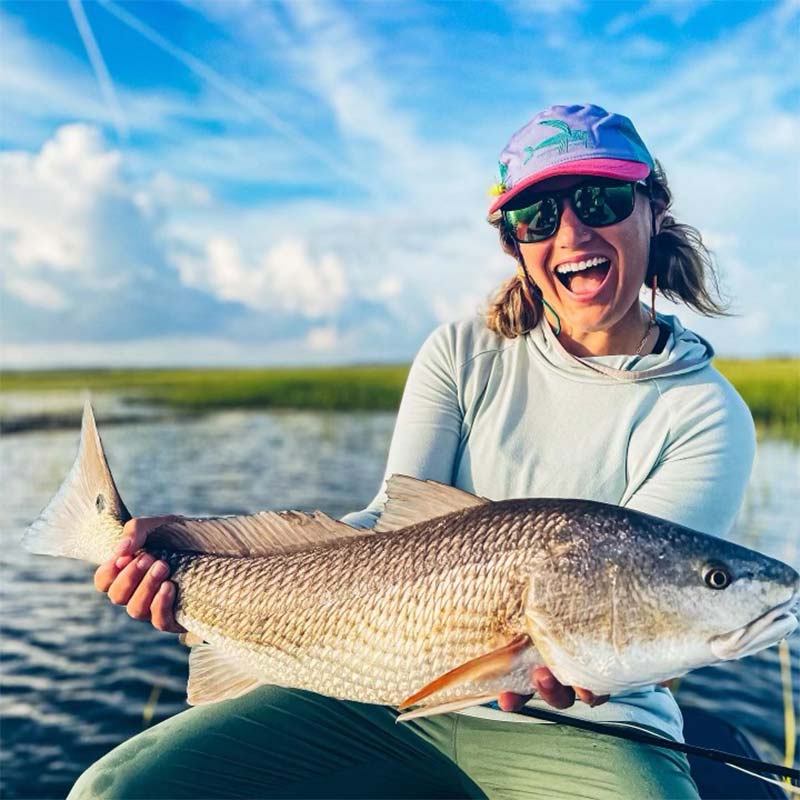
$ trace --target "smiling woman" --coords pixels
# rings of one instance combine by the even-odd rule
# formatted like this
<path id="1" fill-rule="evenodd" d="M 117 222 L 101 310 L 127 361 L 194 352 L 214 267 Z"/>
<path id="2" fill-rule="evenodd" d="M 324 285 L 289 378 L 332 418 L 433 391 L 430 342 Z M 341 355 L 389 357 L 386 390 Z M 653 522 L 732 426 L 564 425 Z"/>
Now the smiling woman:
<path id="1" fill-rule="evenodd" d="M 696 228 L 677 222 L 670 212 L 672 196 L 662 164 L 655 160 L 651 172 L 645 181 L 630 182 L 576 175 L 547 179 L 519 193 L 489 215 L 489 222 L 497 228 L 503 249 L 518 261 L 518 273 L 501 286 L 488 312 L 488 327 L 507 339 L 522 335 L 536 327 L 546 305 L 564 332 L 562 343 L 576 355 L 589 355 L 589 349 L 580 344 L 580 323 L 595 329 L 609 329 L 607 314 L 613 309 L 628 309 L 622 328 L 642 327 L 638 296 L 643 284 L 652 290 L 650 305 L 654 305 L 656 290 L 673 302 L 681 302 L 707 316 L 726 314 L 718 296 L 718 284 L 711 257 Z M 557 232 L 561 216 L 574 217 L 577 225 L 603 229 L 603 252 L 569 255 L 556 247 L 554 255 L 544 243 Z M 635 353 L 639 354 L 656 339 L 652 315 Z M 609 302 L 616 288 L 620 303 Z M 605 310 L 600 319 L 591 318 L 601 307 Z M 617 352 L 627 352 L 625 342 L 619 343 Z M 564 225 L 564 236 L 574 232 L 570 226 Z M 621 253 L 632 263 L 622 264 Z M 613 353 L 614 343 L 604 348 Z"/>
<path id="2" fill-rule="evenodd" d="M 624 507 L 721 537 L 729 531 L 741 503 L 755 452 L 752 420 L 740 396 L 712 366 L 713 348 L 677 321 L 639 303 L 639 293 L 645 284 L 708 314 L 723 312 L 707 287 L 715 279 L 698 233 L 673 221 L 666 180 L 628 119 L 592 105 L 548 107 L 514 135 L 500 157 L 501 185 L 489 211 L 507 251 L 516 258 L 518 275 L 505 285 L 487 315 L 439 327 L 426 341 L 412 365 L 398 414 L 383 484 L 395 473 L 443 483 L 492 500 L 538 497 L 580 498 Z M 514 713 L 525 703 L 554 705 L 577 717 L 642 727 L 680 741 L 682 716 L 669 690 L 659 685 L 597 697 L 538 646 L 542 664 L 526 672 L 533 701 L 501 669 L 493 703 L 395 725 L 397 710 L 270 687 L 224 703 L 189 709 L 110 753 L 78 781 L 71 797 L 475 797 L 698 798 L 686 759 L 674 754 L 557 725 L 531 724 L 531 717 Z M 95 572 L 96 587 L 138 619 L 150 620 L 160 630 L 180 630 L 173 613 L 182 606 L 166 562 L 140 553 L 149 532 L 170 517 L 129 520 L 122 549 Z M 591 628 L 600 616 L 596 609 L 583 609 L 577 620 L 568 596 L 546 602 L 548 614 L 568 626 Z M 636 607 L 642 594 L 613 579 L 604 591 L 595 585 L 598 608 Z M 343 518 L 353 527 L 374 528 L 388 499 L 383 488 L 368 507 Z M 498 629 L 493 652 L 472 651 L 470 662 L 496 664 L 496 654 L 513 643 L 513 631 Z M 446 632 L 458 639 L 471 612 L 468 604 L 447 612 L 455 622 Z M 590 552 L 615 575 L 620 556 L 601 555 L 589 544 Z M 341 664 L 342 674 L 360 667 L 358 649 L 352 662 Z M 510 567 L 504 580 L 520 580 Z"/>

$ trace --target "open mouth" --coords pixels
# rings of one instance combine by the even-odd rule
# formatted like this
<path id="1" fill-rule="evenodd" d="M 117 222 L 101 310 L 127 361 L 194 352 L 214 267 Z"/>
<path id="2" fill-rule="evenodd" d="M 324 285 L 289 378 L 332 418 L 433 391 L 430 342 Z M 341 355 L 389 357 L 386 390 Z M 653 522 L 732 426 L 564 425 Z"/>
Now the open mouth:
<path id="1" fill-rule="evenodd" d="M 711 651 L 718 659 L 727 660 L 747 656 L 773 645 L 790 634 L 798 625 L 798 621 L 791 609 L 797 598 L 792 599 L 772 609 L 746 626 L 730 633 L 715 637 L 711 642 Z"/>
<path id="2" fill-rule="evenodd" d="M 556 267 L 555 274 L 564 287 L 574 294 L 580 295 L 593 294 L 601 287 L 608 275 L 611 266 L 609 260 L 599 256 L 576 262 L 561 264 Z"/>

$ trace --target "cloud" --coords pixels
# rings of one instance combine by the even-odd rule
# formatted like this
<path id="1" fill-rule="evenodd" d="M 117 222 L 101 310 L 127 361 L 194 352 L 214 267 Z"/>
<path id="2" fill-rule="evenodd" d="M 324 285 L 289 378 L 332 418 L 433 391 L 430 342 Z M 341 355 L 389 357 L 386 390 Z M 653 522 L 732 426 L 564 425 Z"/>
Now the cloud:
<path id="1" fill-rule="evenodd" d="M 37 152 L 11 151 L 0 153 L 0 175 L 4 188 L 0 204 L 0 255 L 4 265 L 2 286 L 4 357 L 11 364 L 28 357 L 35 364 L 57 363 L 69 341 L 76 355 L 70 363 L 93 363 L 105 352 L 106 363 L 169 363 L 180 356 L 195 364 L 200 356 L 238 352 L 248 362 L 257 351 L 265 361 L 286 361 L 288 352 L 301 361 L 311 354 L 326 358 L 401 358 L 412 353 L 434 321 L 430 298 L 421 297 L 400 277 L 408 251 L 397 250 L 395 237 L 413 226 L 409 218 L 398 231 L 396 221 L 380 223 L 369 213 L 358 222 L 352 213 L 327 203 L 315 209 L 298 202 L 273 215 L 257 209 L 244 215 L 221 204 L 201 183 L 181 181 L 163 170 L 142 182 L 130 178 L 121 152 L 108 146 L 97 128 L 83 124 L 63 125 Z M 439 248 L 428 249 L 416 267 L 429 274 Z M 153 353 L 152 337 L 171 343 L 163 352 Z M 419 227 L 408 242 L 425 248 Z M 305 237 L 286 234 L 301 220 Z M 192 337 L 196 338 L 199 356 L 188 355 Z M 377 278 L 377 263 L 385 270 Z"/>
<path id="2" fill-rule="evenodd" d="M 285 239 L 277 243 L 255 261 L 246 260 L 235 243 L 224 236 L 214 236 L 206 242 L 203 260 L 187 258 L 178 259 L 185 284 L 207 289 L 220 299 L 235 301 L 259 311 L 279 311 L 295 314 L 311 319 L 333 316 L 340 310 L 349 290 L 344 270 L 338 258 L 329 253 L 313 260 L 305 242 L 295 239 Z"/>
<path id="3" fill-rule="evenodd" d="M 182 285 L 177 272 L 164 257 L 160 218 L 145 216 L 135 198 L 137 193 L 122 172 L 120 152 L 107 148 L 99 132 L 91 126 L 78 124 L 63 126 L 34 154 L 17 151 L 0 153 L 0 248 L 3 264 L 3 331 L 12 341 L 24 338 L 126 338 L 145 325 L 154 325 L 165 332 L 195 327 L 200 319 L 211 328 L 228 310 L 206 295 Z"/>
<path id="4" fill-rule="evenodd" d="M 324 326 L 326 327 L 313 328 L 308 332 L 306 340 L 310 349 L 316 351 L 333 351 L 339 343 L 339 338 L 336 328 L 332 326 Z"/>

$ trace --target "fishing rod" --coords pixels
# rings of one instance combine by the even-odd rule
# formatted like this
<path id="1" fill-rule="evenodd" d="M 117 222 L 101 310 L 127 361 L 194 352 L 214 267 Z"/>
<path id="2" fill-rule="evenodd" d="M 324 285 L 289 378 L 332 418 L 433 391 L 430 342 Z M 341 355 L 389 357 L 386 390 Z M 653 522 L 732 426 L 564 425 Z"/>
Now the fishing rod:
<path id="1" fill-rule="evenodd" d="M 705 758 L 760 773 L 768 773 L 789 779 L 795 783 L 800 782 L 800 770 L 781 765 L 774 764 L 722 751 L 679 742 L 652 734 L 637 728 L 589 721 L 541 709 L 535 709 L 525 706 L 515 712 L 545 721 L 571 726 L 576 728 L 659 747 Z"/>

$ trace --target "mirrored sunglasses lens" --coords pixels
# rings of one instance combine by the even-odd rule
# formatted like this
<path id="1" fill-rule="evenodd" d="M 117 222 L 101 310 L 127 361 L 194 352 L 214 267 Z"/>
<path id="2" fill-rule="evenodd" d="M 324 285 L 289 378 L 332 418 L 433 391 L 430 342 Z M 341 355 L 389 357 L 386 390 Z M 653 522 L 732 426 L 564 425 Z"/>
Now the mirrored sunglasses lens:
<path id="1" fill-rule="evenodd" d="M 574 208 L 576 213 L 583 222 L 594 227 L 600 227 L 613 224 L 627 218 L 632 213 L 634 202 L 634 187 L 629 184 L 616 185 L 584 184 L 576 189 L 573 199 Z"/>
<path id="2" fill-rule="evenodd" d="M 554 198 L 545 198 L 523 208 L 505 211 L 504 216 L 509 229 L 517 241 L 525 243 L 540 241 L 552 235 L 556 230 L 558 223 L 558 207 Z"/>

